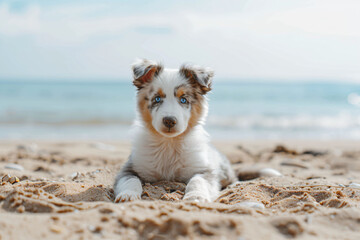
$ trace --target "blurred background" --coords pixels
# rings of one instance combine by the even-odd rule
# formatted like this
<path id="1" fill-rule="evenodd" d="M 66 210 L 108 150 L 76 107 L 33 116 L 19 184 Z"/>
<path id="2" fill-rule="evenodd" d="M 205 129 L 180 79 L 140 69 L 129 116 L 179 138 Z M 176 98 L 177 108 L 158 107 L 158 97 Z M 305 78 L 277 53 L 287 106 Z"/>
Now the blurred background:
<path id="1" fill-rule="evenodd" d="M 7 140 L 31 139 L 66 140 L 78 139 L 119 140 L 128 139 L 130 127 L 135 116 L 135 89 L 132 85 L 130 65 L 136 57 L 146 58 L 163 62 L 166 67 L 176 68 L 185 61 L 211 67 L 216 71 L 213 90 L 210 96 L 210 109 L 207 128 L 214 140 L 222 139 L 360 139 L 360 1 L 307 0 L 289 0 L 169 1 L 162 0 L 148 1 L 83 0 L 73 1 L 0 0 L 0 139 Z"/>

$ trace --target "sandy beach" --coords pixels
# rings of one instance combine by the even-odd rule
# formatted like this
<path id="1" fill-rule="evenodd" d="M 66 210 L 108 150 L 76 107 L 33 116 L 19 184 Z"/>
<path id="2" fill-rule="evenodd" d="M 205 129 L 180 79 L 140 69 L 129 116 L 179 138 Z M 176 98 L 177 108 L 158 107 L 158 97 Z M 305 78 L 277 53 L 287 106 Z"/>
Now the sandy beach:
<path id="1" fill-rule="evenodd" d="M 219 198 L 214 203 L 198 203 L 182 201 L 185 185 L 181 183 L 171 183 L 163 182 L 152 184 L 145 184 L 141 201 L 118 204 L 113 203 L 114 196 L 112 186 L 115 175 L 130 153 L 130 142 L 8 142 L 2 141 L 0 145 L 0 173 L 3 177 L 0 189 L 0 239 L 182 239 L 332 239 L 360 239 L 360 142 L 352 141 L 321 142 L 317 141 L 298 141 L 276 142 L 272 141 L 234 142 L 220 142 L 214 143 L 231 161 L 239 177 L 240 181 L 221 191 Z M 281 172 L 283 176 L 263 178 L 256 178 L 256 169 L 270 167 Z"/>

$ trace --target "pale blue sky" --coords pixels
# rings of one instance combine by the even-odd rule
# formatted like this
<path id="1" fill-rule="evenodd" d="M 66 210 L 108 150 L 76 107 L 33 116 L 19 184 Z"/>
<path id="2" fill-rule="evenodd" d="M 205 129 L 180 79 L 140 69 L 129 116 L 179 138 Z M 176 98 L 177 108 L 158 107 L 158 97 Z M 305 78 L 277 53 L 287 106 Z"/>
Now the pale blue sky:
<path id="1" fill-rule="evenodd" d="M 360 82 L 360 1 L 354 0 L 317 0 L 311 1 L 297 0 L 208 1 L 210 0 L 194 1 L 97 1 L 92 0 L 62 1 L 0 0 L 0 79 L 123 79 L 131 77 L 129 65 L 137 56 L 161 61 L 168 67 L 174 68 L 184 62 L 192 62 L 214 68 L 218 79 L 326 80 L 351 81 Z"/>

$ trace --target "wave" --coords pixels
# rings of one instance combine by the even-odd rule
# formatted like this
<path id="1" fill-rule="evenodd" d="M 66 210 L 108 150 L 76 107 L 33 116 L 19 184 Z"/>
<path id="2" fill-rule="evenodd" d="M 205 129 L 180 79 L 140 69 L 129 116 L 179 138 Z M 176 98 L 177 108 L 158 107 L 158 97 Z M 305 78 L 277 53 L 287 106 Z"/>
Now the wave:
<path id="1" fill-rule="evenodd" d="M 349 104 L 354 105 L 352 106 L 360 107 L 360 95 L 359 95 L 356 93 L 352 93 L 348 95 L 347 99 Z"/>
<path id="2" fill-rule="evenodd" d="M 105 118 L 103 119 L 99 118 L 93 119 L 95 118 L 90 118 L 88 119 L 66 119 L 60 120 L 60 119 L 53 121 L 54 120 L 38 119 L 8 119 L 0 120 L 0 125 L 50 125 L 69 126 L 86 125 L 90 126 L 95 125 L 93 126 L 100 125 L 131 125 L 132 123 L 131 119 L 125 120 L 127 119 Z"/>
<path id="3" fill-rule="evenodd" d="M 271 116 L 257 115 L 235 116 L 230 117 L 218 116 L 209 116 L 208 121 L 208 125 L 215 127 L 232 128 L 255 129 L 292 129 L 296 130 L 317 129 L 345 129 L 360 128 L 360 114 L 355 114 L 341 113 L 337 115 L 320 115 L 318 116 L 307 114 L 291 116 Z"/>
<path id="4" fill-rule="evenodd" d="M 360 114 L 341 113 L 336 115 L 317 115 L 304 114 L 291 116 L 289 115 L 251 115 L 229 116 L 210 115 L 207 122 L 207 126 L 218 128 L 226 128 L 249 129 L 255 130 L 270 129 L 296 130 L 319 129 L 360 129 Z M 0 125 L 7 125 L 11 124 L 20 125 L 43 125 L 66 126 L 76 126 L 80 125 L 87 126 L 95 126 L 118 125 L 126 126 L 132 124 L 132 119 L 104 118 L 91 118 L 87 119 L 66 119 L 54 121 L 47 121 L 43 119 L 17 119 L 11 120 L 9 119 L 0 121 Z"/>

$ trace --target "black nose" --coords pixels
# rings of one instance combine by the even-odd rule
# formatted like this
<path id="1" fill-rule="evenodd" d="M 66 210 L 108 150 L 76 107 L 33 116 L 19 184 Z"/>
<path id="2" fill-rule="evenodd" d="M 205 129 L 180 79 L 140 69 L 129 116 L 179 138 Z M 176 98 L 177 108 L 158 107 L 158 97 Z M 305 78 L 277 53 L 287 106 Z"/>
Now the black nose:
<path id="1" fill-rule="evenodd" d="M 175 126 L 176 124 L 176 118 L 174 117 L 164 117 L 163 119 L 163 123 L 166 127 L 170 129 L 171 128 Z"/>

